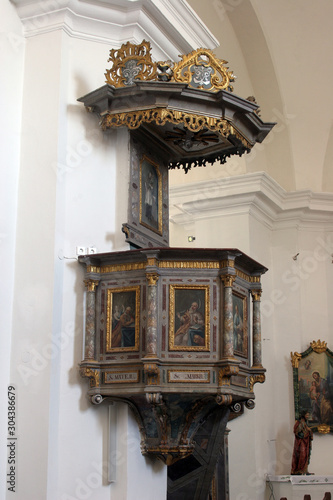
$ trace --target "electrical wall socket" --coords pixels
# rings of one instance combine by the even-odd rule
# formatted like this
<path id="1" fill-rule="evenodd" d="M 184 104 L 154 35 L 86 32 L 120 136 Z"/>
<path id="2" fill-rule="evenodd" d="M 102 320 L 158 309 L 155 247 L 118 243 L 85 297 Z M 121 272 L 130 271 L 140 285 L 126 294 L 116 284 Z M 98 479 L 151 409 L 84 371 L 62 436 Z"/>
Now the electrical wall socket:
<path id="1" fill-rule="evenodd" d="M 88 250 L 88 254 L 96 254 L 97 252 L 97 248 L 92 246 L 91 246 L 86 250 Z"/>
<path id="2" fill-rule="evenodd" d="M 87 254 L 86 253 L 86 248 L 83 246 L 77 246 L 76 249 L 76 255 L 78 256 Z"/>

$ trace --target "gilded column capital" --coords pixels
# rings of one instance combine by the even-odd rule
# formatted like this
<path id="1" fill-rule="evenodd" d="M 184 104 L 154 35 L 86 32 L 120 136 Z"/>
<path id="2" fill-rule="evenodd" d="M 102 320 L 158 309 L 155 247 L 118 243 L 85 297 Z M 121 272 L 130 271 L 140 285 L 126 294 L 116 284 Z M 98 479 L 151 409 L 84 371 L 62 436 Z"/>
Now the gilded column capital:
<path id="1" fill-rule="evenodd" d="M 220 277 L 225 287 L 232 287 L 235 281 L 236 277 L 237 276 L 231 275 L 221 275 Z"/>
<path id="2" fill-rule="evenodd" d="M 157 284 L 158 278 L 159 280 L 159 275 L 156 273 L 146 273 L 146 278 L 148 282 L 148 286 L 156 286 Z"/>
<path id="3" fill-rule="evenodd" d="M 88 292 L 95 292 L 97 287 L 99 283 L 99 280 L 90 279 L 86 279 L 85 278 L 84 283 L 86 287 Z"/>
<path id="4" fill-rule="evenodd" d="M 262 290 L 260 289 L 251 289 L 250 291 L 254 302 L 255 301 L 260 301 L 261 296 L 262 292 Z"/>

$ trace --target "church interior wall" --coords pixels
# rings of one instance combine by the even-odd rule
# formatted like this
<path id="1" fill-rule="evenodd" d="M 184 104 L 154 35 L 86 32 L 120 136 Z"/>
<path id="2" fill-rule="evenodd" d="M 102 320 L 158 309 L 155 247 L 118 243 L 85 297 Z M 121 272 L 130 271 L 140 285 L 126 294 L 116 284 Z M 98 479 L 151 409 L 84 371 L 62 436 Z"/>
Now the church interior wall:
<path id="1" fill-rule="evenodd" d="M 120 405 L 116 410 L 118 418 L 117 482 L 109 486 L 105 464 L 108 460 L 108 409 L 91 407 L 86 397 L 86 381 L 79 377 L 78 364 L 82 358 L 82 334 L 85 321 L 83 273 L 74 256 L 77 245 L 95 246 L 101 252 L 126 249 L 120 224 L 126 219 L 123 207 L 118 201 L 127 196 L 127 131 L 121 130 L 102 135 L 95 116 L 87 113 L 75 99 L 103 85 L 110 45 L 96 40 L 83 40 L 58 30 L 23 39 L 22 26 L 13 4 L 6 1 L 1 7 L 6 24 L 3 45 L 6 62 L 6 107 L 1 119 L 4 136 L 4 218 L 0 238 L 5 263 L 1 296 L 3 315 L 2 379 L 17 387 L 18 413 L 18 484 L 17 499 L 70 500 L 74 498 L 165 500 L 166 467 L 140 455 L 138 427 L 127 407 Z M 183 172 L 171 172 L 170 245 L 185 247 L 236 247 L 270 269 L 263 277 L 262 313 L 263 365 L 267 368 L 266 382 L 255 386 L 257 407 L 229 423 L 230 496 L 235 500 L 264 500 L 264 477 L 266 473 L 287 474 L 290 468 L 294 417 L 290 352 L 303 352 L 312 340 L 326 340 L 332 348 L 333 251 L 332 202 L 329 192 L 323 202 L 317 192 L 331 189 L 330 184 L 314 183 L 313 162 L 309 161 L 303 175 L 298 168 L 278 170 L 282 161 L 290 167 L 292 143 L 301 141 L 296 131 L 290 135 L 288 109 L 283 116 L 281 100 L 265 113 L 265 119 L 276 118 L 278 125 L 270 144 L 262 145 L 252 156 L 191 172 L 185 177 Z M 234 60 L 245 79 L 235 91 L 241 88 L 250 95 L 257 88 L 244 57 L 235 10 L 224 18 L 230 44 L 220 49 L 234 70 Z M 331 474 L 332 436 L 315 435 L 310 468 L 318 474 Z M 251 174 L 260 176 L 262 170 L 285 189 L 286 200 L 276 213 L 276 195 L 259 190 L 254 195 L 250 189 Z M 310 186 L 321 210 L 311 209 L 311 195 L 304 210 L 305 221 L 289 211 L 288 194 Z M 1 468 L 6 466 L 6 415 L 1 413 Z M 239 178 L 246 175 L 243 187 L 244 200 L 232 198 Z M 301 116 L 297 111 L 291 127 L 296 127 Z M 305 153 L 297 158 L 297 166 L 306 162 Z M 281 147 L 284 155 L 270 163 Z M 215 186 L 201 182 L 219 179 Z M 5 498 L 6 485 L 2 484 L 0 494 Z M 188 235 L 196 236 L 194 243 L 187 242 Z M 181 198 L 189 204 L 182 212 Z M 1 399 L 0 403 L 5 409 L 8 399 Z"/>

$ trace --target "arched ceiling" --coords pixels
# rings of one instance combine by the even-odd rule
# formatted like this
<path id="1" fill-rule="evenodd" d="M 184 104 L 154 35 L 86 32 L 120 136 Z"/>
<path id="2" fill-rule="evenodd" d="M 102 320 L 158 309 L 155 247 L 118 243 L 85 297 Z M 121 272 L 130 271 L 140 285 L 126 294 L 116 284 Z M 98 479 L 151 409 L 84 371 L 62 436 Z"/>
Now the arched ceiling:
<path id="1" fill-rule="evenodd" d="M 333 81 L 333 64 L 330 52 L 333 40 L 331 25 L 333 17 L 333 2 L 329 0 L 312 1 L 307 0 L 213 0 L 208 3 L 201 0 L 187 0 L 190 5 L 219 41 L 220 45 L 214 51 L 219 58 L 226 59 L 237 77 L 233 91 L 242 97 L 255 96 L 260 107 L 263 120 L 278 123 L 262 144 L 255 147 L 239 169 L 248 172 L 264 170 L 287 190 L 310 189 L 314 191 L 333 191 L 333 129 L 332 125 L 333 103 L 331 96 L 331 85 Z"/>

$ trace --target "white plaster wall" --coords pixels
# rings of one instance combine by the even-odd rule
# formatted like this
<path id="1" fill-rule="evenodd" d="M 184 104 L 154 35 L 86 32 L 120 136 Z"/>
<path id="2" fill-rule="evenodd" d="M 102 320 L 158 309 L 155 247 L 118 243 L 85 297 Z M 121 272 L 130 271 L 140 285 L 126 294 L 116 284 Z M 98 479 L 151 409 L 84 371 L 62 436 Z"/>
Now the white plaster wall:
<path id="1" fill-rule="evenodd" d="M 7 3 L 0 6 L 0 35 L 2 70 L 0 82 L 1 105 L 0 124 L 1 173 L 0 194 L 0 251 L 2 262 L 2 272 L 0 292 L 1 314 L 1 322 L 0 337 L 1 341 L 0 358 L 0 368 L 2 387 L 0 394 L 0 406 L 2 410 L 0 414 L 0 469 L 2 480 L 0 486 L 0 497 L 4 499 L 7 486 L 6 482 L 7 464 L 7 410 L 8 406 L 7 387 L 12 381 L 10 371 L 10 357 L 14 283 L 15 261 L 15 230 L 17 218 L 17 196 L 20 161 L 20 138 L 24 55 L 25 41 L 23 36 L 21 23 L 13 6 Z"/>

